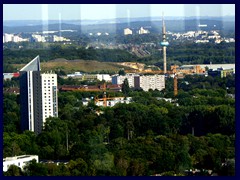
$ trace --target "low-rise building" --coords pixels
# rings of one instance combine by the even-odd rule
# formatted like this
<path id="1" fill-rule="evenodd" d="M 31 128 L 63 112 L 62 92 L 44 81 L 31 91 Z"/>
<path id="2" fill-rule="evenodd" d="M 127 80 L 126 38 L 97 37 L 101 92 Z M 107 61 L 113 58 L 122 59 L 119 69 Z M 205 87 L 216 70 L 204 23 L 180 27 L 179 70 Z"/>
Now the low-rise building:
<path id="1" fill-rule="evenodd" d="M 23 171 L 24 166 L 25 166 L 31 161 L 35 159 L 38 164 L 39 160 L 39 159 L 37 155 L 23 155 L 19 156 L 9 157 L 3 158 L 3 171 L 6 172 L 11 165 L 15 165 L 22 169 Z"/>
<path id="2" fill-rule="evenodd" d="M 118 103 L 123 103 L 128 104 L 132 101 L 132 97 L 125 97 L 127 98 L 123 97 L 112 97 L 114 98 L 109 98 L 106 102 L 106 106 L 108 107 L 112 107 L 116 105 Z M 98 106 L 104 106 L 104 101 L 102 100 L 98 100 L 94 102 L 96 103 L 95 104 Z"/>
<path id="3" fill-rule="evenodd" d="M 131 103 L 132 99 L 132 97 L 110 97 L 112 98 L 107 98 L 106 101 L 106 106 L 108 107 L 112 107 L 116 105 L 118 103 L 123 103 L 127 104 Z M 104 99 L 102 98 L 95 98 L 95 100 L 94 100 L 96 105 L 99 106 L 105 106 L 104 103 Z M 83 105 L 87 106 L 92 99 L 93 101 L 93 98 L 83 98 L 82 101 Z"/>
<path id="4" fill-rule="evenodd" d="M 228 69 L 218 68 L 217 70 L 213 70 L 213 69 L 208 70 L 208 75 L 215 77 L 217 76 L 222 78 L 228 76 L 229 75 L 233 75 L 234 73 L 233 69 Z"/>
<path id="5" fill-rule="evenodd" d="M 74 74 L 67 74 L 67 77 L 70 77 L 78 79 L 81 81 L 85 81 L 83 80 L 90 81 L 97 81 L 95 80 L 103 81 L 103 80 L 107 82 L 111 82 L 112 79 L 110 75 L 108 74 L 83 74 L 79 72 L 75 72 Z"/>
<path id="6" fill-rule="evenodd" d="M 16 72 L 18 73 L 3 73 L 3 76 L 4 80 L 10 79 L 8 80 L 10 80 L 14 77 L 19 77 L 20 75 L 20 73 Z"/>

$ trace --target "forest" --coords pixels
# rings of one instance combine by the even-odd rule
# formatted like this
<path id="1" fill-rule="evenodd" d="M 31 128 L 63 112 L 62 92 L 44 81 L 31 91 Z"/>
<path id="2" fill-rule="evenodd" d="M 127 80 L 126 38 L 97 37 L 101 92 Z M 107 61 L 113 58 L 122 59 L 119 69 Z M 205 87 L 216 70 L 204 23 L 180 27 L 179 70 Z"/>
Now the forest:
<path id="1" fill-rule="evenodd" d="M 61 163 L 59 165 L 39 163 L 32 161 L 25 167 L 24 171 L 13 165 L 3 175 L 8 176 L 148 176 L 156 174 L 163 176 L 186 176 L 185 170 L 194 169 L 200 169 L 200 176 L 210 176 L 209 170 L 221 176 L 235 176 L 235 100 L 226 94 L 235 93 L 235 76 L 228 76 L 224 78 L 199 76 L 187 76 L 178 82 L 179 91 L 177 97 L 173 95 L 173 78 L 166 79 L 166 89 L 162 91 L 152 90 L 148 92 L 129 90 L 124 94 L 120 92 L 108 92 L 109 97 L 120 96 L 128 96 L 134 98 L 130 104 L 118 104 L 113 107 L 97 107 L 93 101 L 83 107 L 81 100 L 85 97 L 102 96 L 101 92 L 58 92 L 59 118 L 48 118 L 41 133 L 37 135 L 29 131 L 20 132 L 20 96 L 13 94 L 4 94 L 3 105 L 3 156 L 6 157 L 27 154 L 39 155 L 40 160 L 63 160 L 68 162 L 67 164 Z M 172 104 L 160 98 L 173 98 Z"/>
<path id="2" fill-rule="evenodd" d="M 155 64 L 161 68 L 163 60 L 162 59 L 162 52 L 159 51 L 159 47 L 151 48 L 148 50 L 151 52 L 151 56 L 141 58 L 131 53 L 126 50 L 120 49 L 98 49 L 90 48 L 86 49 L 86 47 L 77 45 L 72 45 L 50 44 L 44 48 L 42 43 L 32 43 L 24 42 L 23 45 L 28 48 L 17 49 L 11 48 L 4 49 L 3 54 L 3 72 L 12 72 L 17 70 L 12 64 L 26 64 L 32 60 L 36 55 L 41 55 L 41 61 L 44 62 L 60 58 L 64 58 L 68 60 L 82 59 L 83 60 L 95 60 L 105 62 L 140 62 L 149 65 Z M 213 64 L 235 63 L 235 43 L 228 43 L 212 44 L 214 43 L 204 44 L 189 43 L 174 43 L 167 48 L 168 66 L 176 64 L 178 65 L 191 64 L 210 64 L 210 62 Z M 132 41 L 136 42 L 136 39 L 139 39 L 139 41 L 146 41 L 147 38 L 154 39 L 150 36 L 142 37 L 137 38 L 132 37 L 126 38 L 120 38 L 124 41 Z"/>

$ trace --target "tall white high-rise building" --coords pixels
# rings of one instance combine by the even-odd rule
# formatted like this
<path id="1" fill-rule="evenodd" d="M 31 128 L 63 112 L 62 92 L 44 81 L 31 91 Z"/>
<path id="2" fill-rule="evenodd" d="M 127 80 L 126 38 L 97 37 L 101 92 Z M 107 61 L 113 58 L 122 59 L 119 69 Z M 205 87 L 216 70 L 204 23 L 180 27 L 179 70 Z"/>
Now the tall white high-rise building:
<path id="1" fill-rule="evenodd" d="M 46 118 L 50 117 L 57 117 L 58 115 L 58 110 L 57 112 L 58 107 L 57 94 L 57 74 L 47 73 L 43 73 L 45 74 L 41 74 L 42 95 L 42 107 L 43 121 L 43 125 L 46 121 Z"/>
<path id="2" fill-rule="evenodd" d="M 34 131 L 37 135 L 41 132 L 45 122 L 46 118 L 50 117 L 57 117 L 58 115 L 57 87 L 57 75 L 52 73 L 48 73 L 40 74 L 40 60 L 39 56 L 36 57 L 24 67 L 20 71 L 20 95 L 21 101 L 20 105 L 21 115 L 21 128 L 23 131 L 26 130 Z"/>

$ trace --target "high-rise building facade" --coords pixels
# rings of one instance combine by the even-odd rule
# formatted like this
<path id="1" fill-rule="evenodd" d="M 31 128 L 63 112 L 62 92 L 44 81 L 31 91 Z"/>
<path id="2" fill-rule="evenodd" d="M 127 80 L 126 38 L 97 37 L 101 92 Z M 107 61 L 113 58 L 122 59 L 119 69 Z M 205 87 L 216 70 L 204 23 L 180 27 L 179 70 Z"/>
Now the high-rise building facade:
<path id="1" fill-rule="evenodd" d="M 127 79 L 129 84 L 130 89 L 131 88 L 134 87 L 134 78 L 135 76 L 139 76 L 140 75 L 134 74 L 128 73 L 130 74 L 122 75 L 113 75 L 112 78 L 112 84 L 122 84 L 125 79 Z"/>
<path id="2" fill-rule="evenodd" d="M 163 75 L 148 75 L 144 76 L 139 76 L 139 84 L 141 85 L 139 85 L 143 90 L 144 91 L 149 91 L 150 89 L 154 90 L 156 89 L 160 91 L 164 89 L 165 87 L 165 76 Z"/>
<path id="3" fill-rule="evenodd" d="M 24 67 L 20 71 L 20 98 L 21 124 L 21 128 L 23 131 L 26 130 L 34 131 L 38 135 L 42 129 L 46 119 L 51 116 L 56 118 L 58 115 L 57 91 L 57 75 L 49 73 L 45 74 L 41 74 L 40 69 L 40 60 L 39 56 L 36 57 Z"/>
<path id="4" fill-rule="evenodd" d="M 125 79 L 127 79 L 129 84 L 130 89 L 131 88 L 140 89 L 140 88 L 144 90 L 142 91 L 149 91 L 150 89 L 154 90 L 156 89 L 160 91 L 164 89 L 165 87 L 165 75 L 147 75 L 131 74 L 127 74 L 124 76 L 120 75 L 116 75 L 112 76 L 112 84 L 122 84 Z"/>

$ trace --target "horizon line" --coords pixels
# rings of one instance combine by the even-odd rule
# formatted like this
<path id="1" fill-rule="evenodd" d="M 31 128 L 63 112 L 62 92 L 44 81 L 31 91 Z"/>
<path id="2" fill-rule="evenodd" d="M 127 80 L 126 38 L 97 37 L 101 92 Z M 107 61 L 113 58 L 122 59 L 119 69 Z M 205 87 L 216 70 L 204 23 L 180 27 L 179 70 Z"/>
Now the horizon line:
<path id="1" fill-rule="evenodd" d="M 202 16 L 163 16 L 166 18 L 174 17 L 179 18 L 197 18 L 195 17 L 199 18 L 204 17 L 212 18 L 229 17 L 235 17 L 235 15 L 229 15 L 215 16 L 211 16 L 206 15 Z M 62 21 L 79 21 L 77 20 L 85 21 L 89 21 L 106 20 L 123 19 L 128 19 L 128 17 L 120 17 L 114 18 L 115 17 L 111 18 L 97 19 L 62 19 Z M 39 19 L 16 19 L 12 20 L 2 20 L 5 21 L 59 21 L 59 19 L 50 19 L 46 20 L 45 18 L 45 20 Z M 130 17 L 130 19 L 147 18 L 157 18 L 161 19 L 161 16 L 145 16 L 143 17 Z"/>

